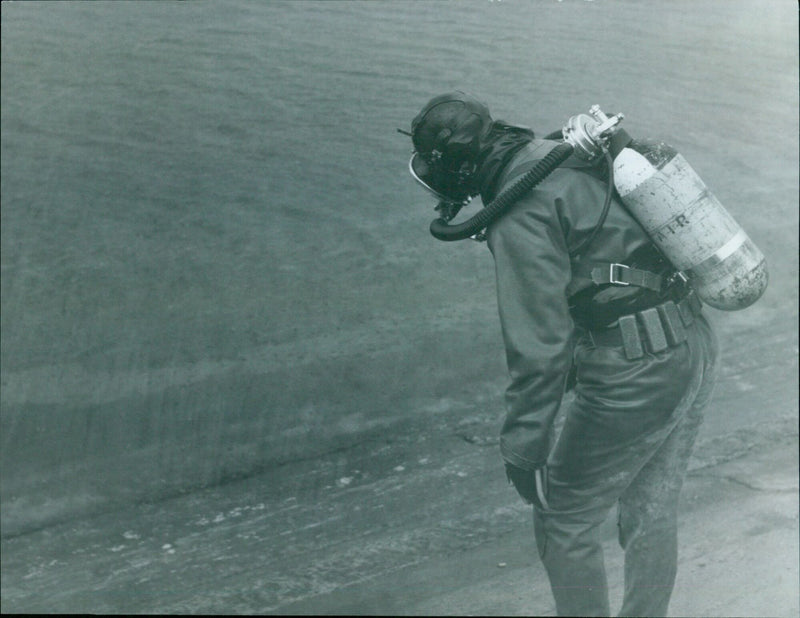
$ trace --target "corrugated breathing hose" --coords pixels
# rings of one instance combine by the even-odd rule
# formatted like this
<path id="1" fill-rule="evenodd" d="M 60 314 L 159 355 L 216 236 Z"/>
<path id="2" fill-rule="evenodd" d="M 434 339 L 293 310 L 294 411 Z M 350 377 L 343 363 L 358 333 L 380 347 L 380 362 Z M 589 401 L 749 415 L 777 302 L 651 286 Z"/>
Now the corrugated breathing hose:
<path id="1" fill-rule="evenodd" d="M 510 187 L 502 191 L 493 201 L 472 217 L 463 223 L 451 225 L 443 218 L 438 218 L 431 223 L 430 232 L 436 238 L 443 241 L 453 241 L 467 239 L 479 233 L 495 220 L 506 212 L 510 207 L 541 182 L 567 159 L 573 153 L 573 146 L 568 143 L 562 143 L 554 148 L 532 169 L 526 173 Z"/>

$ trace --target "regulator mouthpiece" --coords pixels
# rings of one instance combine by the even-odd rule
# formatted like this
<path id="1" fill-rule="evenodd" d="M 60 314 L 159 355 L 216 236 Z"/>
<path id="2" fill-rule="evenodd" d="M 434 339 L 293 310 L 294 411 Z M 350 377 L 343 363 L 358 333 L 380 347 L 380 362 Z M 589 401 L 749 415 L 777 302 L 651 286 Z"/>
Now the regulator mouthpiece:
<path id="1" fill-rule="evenodd" d="M 619 124 L 624 117 L 622 113 L 609 117 L 600 109 L 599 105 L 593 105 L 589 111 L 589 115 L 581 114 L 571 117 L 561 132 L 565 141 L 573 146 L 577 155 L 587 161 L 591 161 L 601 156 L 610 139 L 617 130 Z"/>

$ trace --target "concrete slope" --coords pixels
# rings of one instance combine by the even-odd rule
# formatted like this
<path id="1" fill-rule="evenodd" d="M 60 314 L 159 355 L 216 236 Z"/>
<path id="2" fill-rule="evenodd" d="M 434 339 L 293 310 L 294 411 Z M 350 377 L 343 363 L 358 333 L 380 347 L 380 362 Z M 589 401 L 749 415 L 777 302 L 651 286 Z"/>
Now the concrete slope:
<path id="1" fill-rule="evenodd" d="M 289 464 L 255 477 L 168 500 L 133 505 L 124 509 L 3 540 L 2 611 L 114 613 L 212 613 L 470 615 L 553 615 L 553 606 L 545 575 L 536 554 L 529 511 L 506 482 L 486 417 L 466 416 L 461 424 L 426 435 L 406 435 L 368 441 L 328 456 Z M 798 439 L 796 422 L 791 416 L 700 441 L 683 494 L 679 576 L 672 608 L 674 615 L 795 617 L 798 609 Z M 621 557 L 612 516 L 604 529 L 612 600 L 618 607 L 621 583 Z"/>

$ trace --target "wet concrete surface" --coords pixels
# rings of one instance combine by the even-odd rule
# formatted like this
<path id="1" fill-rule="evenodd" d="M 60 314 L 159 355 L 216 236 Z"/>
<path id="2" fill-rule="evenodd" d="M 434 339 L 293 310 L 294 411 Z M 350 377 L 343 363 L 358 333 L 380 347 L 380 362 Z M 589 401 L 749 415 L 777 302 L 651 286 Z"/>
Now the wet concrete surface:
<path id="1" fill-rule="evenodd" d="M 554 615 L 547 579 L 536 553 L 529 509 L 507 485 L 487 418 L 471 417 L 455 432 L 369 441 L 327 456 L 280 467 L 269 473 L 163 501 L 138 504 L 3 540 L 3 611 L 58 613 L 159 613 L 487 615 Z M 789 415 L 781 419 L 701 440 L 691 463 L 681 510 L 679 575 L 671 609 L 674 616 L 796 616 L 798 611 L 798 458 L 796 421 Z M 604 528 L 612 604 L 620 604 L 622 563 L 612 515 Z"/>

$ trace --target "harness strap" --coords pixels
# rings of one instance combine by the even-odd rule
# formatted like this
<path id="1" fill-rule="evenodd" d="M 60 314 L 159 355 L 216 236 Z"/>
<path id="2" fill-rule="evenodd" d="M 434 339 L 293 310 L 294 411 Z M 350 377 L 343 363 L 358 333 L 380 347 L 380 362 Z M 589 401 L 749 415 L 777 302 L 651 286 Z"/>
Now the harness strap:
<path id="1" fill-rule="evenodd" d="M 567 297 L 578 291 L 587 279 L 596 285 L 610 284 L 621 286 L 633 286 L 645 288 L 661 293 L 664 282 L 663 277 L 652 272 L 627 266 L 619 263 L 580 261 L 573 265 L 573 279 L 567 289 Z"/>
<path id="2" fill-rule="evenodd" d="M 615 263 L 611 263 L 593 267 L 590 274 L 591 279 L 596 285 L 609 284 L 624 286 L 632 285 L 649 289 L 658 292 L 662 289 L 663 281 L 661 276 L 649 271 L 634 268 L 623 264 Z"/>

